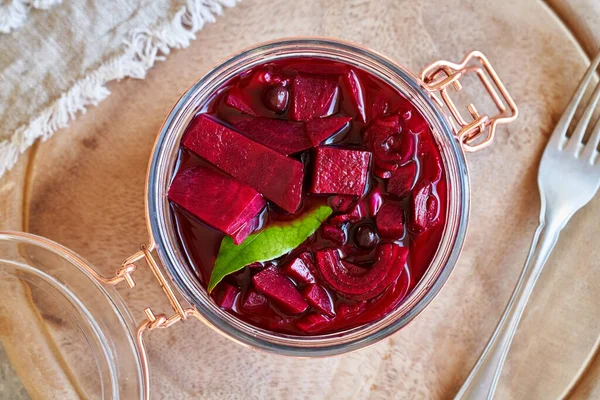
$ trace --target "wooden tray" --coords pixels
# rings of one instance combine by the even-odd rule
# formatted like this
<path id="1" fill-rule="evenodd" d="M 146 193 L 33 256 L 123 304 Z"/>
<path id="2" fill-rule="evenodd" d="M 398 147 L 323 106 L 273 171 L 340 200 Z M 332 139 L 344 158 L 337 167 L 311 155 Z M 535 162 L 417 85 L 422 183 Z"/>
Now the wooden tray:
<path id="1" fill-rule="evenodd" d="M 166 115 L 181 93 L 219 60 L 242 48 L 264 40 L 293 35 L 322 35 L 350 40 L 382 52 L 416 72 L 428 62 L 440 58 L 457 61 L 473 47 L 484 52 L 493 63 L 521 110 L 519 122 L 500 129 L 493 147 L 468 157 L 472 181 L 472 213 L 466 246 L 454 273 L 435 301 L 411 325 L 376 346 L 348 355 L 326 359 L 302 360 L 263 354 L 235 345 L 196 321 L 148 335 L 153 398 L 254 399 L 452 399 L 493 331 L 519 275 L 538 218 L 537 165 L 545 142 L 588 62 L 574 38 L 543 3 L 534 1 L 492 2 L 482 0 L 338 2 L 272 0 L 268 2 L 246 1 L 200 33 L 190 49 L 174 52 L 167 61 L 156 66 L 144 81 L 129 80 L 111 86 L 112 96 L 69 127 L 30 151 L 10 174 L 0 181 L 2 227 L 29 231 L 56 240 L 84 256 L 104 272 L 109 273 L 148 239 L 144 219 L 144 186 L 146 167 L 155 137 Z M 600 248 L 595 237 L 600 216 L 600 196 L 574 218 L 564 232 L 523 318 L 500 382 L 497 399 L 550 399 L 559 397 L 587 359 L 600 331 L 597 306 L 600 302 Z M 158 302 L 159 292 L 149 271 L 141 271 L 137 279 L 141 289 L 120 290 L 136 317 L 142 319 L 142 307 Z M 587 379 L 577 398 L 594 398 L 599 395 L 597 379 Z M 600 367 L 592 366 L 592 373 L 600 376 Z"/>

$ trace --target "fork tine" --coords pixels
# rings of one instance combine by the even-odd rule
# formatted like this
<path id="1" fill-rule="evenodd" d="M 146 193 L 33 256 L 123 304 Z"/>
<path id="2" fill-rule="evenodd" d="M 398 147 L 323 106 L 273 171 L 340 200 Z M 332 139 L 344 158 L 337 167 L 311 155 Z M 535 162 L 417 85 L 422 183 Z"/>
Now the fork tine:
<path id="1" fill-rule="evenodd" d="M 582 155 L 583 158 L 592 161 L 597 149 L 600 142 L 600 119 L 599 117 L 595 124 L 590 137 L 587 143 L 584 148 Z"/>
<path id="2" fill-rule="evenodd" d="M 566 145 L 565 150 L 574 152 L 578 151 L 579 147 L 583 145 L 582 141 L 589 123 L 592 117 L 599 100 L 600 100 L 600 82 L 595 88 L 591 98 L 588 103 L 582 115 L 575 128 L 571 137 Z"/>
<path id="3" fill-rule="evenodd" d="M 592 62 L 585 75 L 571 99 L 568 105 L 556 126 L 553 132 L 550 140 L 559 146 L 562 140 L 565 135 L 570 124 L 573 118 L 577 108 L 597 67 L 600 62 L 600 53 L 598 53 Z"/>

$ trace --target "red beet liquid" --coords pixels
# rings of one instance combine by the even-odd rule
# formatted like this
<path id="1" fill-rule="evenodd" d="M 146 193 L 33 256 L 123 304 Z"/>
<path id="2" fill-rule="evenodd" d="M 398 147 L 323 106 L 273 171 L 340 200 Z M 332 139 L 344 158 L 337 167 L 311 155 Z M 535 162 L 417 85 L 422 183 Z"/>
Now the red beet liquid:
<path id="1" fill-rule="evenodd" d="M 254 233 L 269 225 L 295 219 L 319 205 L 330 205 L 334 212 L 310 238 L 289 254 L 269 262 L 251 265 L 226 277 L 210 294 L 220 306 L 244 321 L 268 330 L 299 335 L 324 334 L 355 327 L 378 319 L 395 309 L 423 276 L 438 247 L 445 224 L 447 188 L 440 154 L 428 125 L 421 114 L 396 90 L 366 72 L 340 63 L 311 59 L 287 59 L 263 65 L 234 78 L 217 93 L 203 112 L 236 131 L 246 133 L 239 127 L 260 117 L 286 121 L 300 119 L 298 126 L 308 126 L 312 118 L 350 117 L 351 121 L 341 130 L 321 143 L 321 147 L 367 151 L 371 153 L 366 185 L 360 196 L 312 194 L 318 153 L 316 146 L 286 155 L 304 164 L 304 178 L 300 208 L 291 214 L 268 199 Z M 177 204 L 171 202 L 180 245 L 199 280 L 207 286 L 224 234 L 206 224 Z M 307 300 L 308 308 L 300 313 L 290 311 L 256 288 L 259 278 L 251 279 L 269 266 L 279 275 L 283 274 Z M 366 294 L 347 295 L 344 279 L 354 283 L 377 266 L 377 262 L 389 248 L 394 248 L 394 255 L 408 253 L 406 261 L 401 260 L 388 270 L 378 288 L 367 287 Z M 181 146 L 176 173 L 198 165 L 217 167 Z M 339 285 L 320 267 L 319 260 L 335 254 L 340 256 L 332 275 L 345 274 Z M 308 281 L 293 275 L 290 264 L 303 259 L 311 276 Z M 268 144 L 262 136 L 265 145 L 284 153 L 291 152 L 296 144 L 288 138 Z M 317 105 L 295 97 L 300 90 L 325 93 Z M 329 304 L 315 304 L 314 297 L 329 300 Z M 328 87 L 321 90 L 319 82 Z"/>

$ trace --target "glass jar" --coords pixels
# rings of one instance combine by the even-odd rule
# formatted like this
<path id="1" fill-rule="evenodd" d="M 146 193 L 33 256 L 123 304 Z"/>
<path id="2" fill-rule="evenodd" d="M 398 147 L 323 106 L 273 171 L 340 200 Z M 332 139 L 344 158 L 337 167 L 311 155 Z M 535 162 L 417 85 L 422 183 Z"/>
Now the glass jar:
<path id="1" fill-rule="evenodd" d="M 396 331 L 411 321 L 437 294 L 453 269 L 462 248 L 467 227 L 469 208 L 469 182 L 464 150 L 467 143 L 457 140 L 455 129 L 438 103 L 433 100 L 422 80 L 398 64 L 372 51 L 346 43 L 323 39 L 305 39 L 301 38 L 272 42 L 248 49 L 228 59 L 213 69 L 188 90 L 174 107 L 164 124 L 156 142 L 147 177 L 147 223 L 159 257 L 171 279 L 190 303 L 194 305 L 208 324 L 224 335 L 246 345 L 280 354 L 300 356 L 326 356 L 352 351 L 376 342 Z M 437 252 L 425 275 L 398 308 L 381 320 L 341 332 L 315 336 L 299 336 L 274 333 L 253 326 L 220 309 L 209 296 L 187 264 L 185 257 L 178 245 L 166 193 L 173 175 L 180 139 L 194 115 L 205 106 L 217 89 L 232 78 L 257 65 L 291 57 L 309 57 L 343 62 L 376 76 L 402 93 L 422 114 L 430 125 L 441 152 L 447 176 L 448 190 L 447 223 Z"/>
<path id="2" fill-rule="evenodd" d="M 388 58 L 367 49 L 336 40 L 316 38 L 292 38 L 262 44 L 248 49 L 224 61 L 210 71 L 184 93 L 167 117 L 156 140 L 147 175 L 146 186 L 146 217 L 150 241 L 124 262 L 113 277 L 104 277 L 97 274 L 92 267 L 75 255 L 43 239 L 24 238 L 18 234 L 7 234 L 1 239 L 32 241 L 67 259 L 65 267 L 74 268 L 93 282 L 89 284 L 112 300 L 101 302 L 103 307 L 112 307 L 121 320 L 121 329 L 113 334 L 123 335 L 119 340 L 136 346 L 122 350 L 132 356 L 132 371 L 139 370 L 140 397 L 149 398 L 148 367 L 143 340 L 144 331 L 168 327 L 182 320 L 197 318 L 220 333 L 240 344 L 278 354 L 306 357 L 335 355 L 359 349 L 374 343 L 392 334 L 413 320 L 431 301 L 440 290 L 457 262 L 466 234 L 469 212 L 469 181 L 465 152 L 479 150 L 492 142 L 496 125 L 513 121 L 517 115 L 516 106 L 485 57 L 479 52 L 470 53 L 460 64 L 439 61 L 428 66 L 417 76 Z M 191 119 L 204 108 L 218 89 L 232 78 L 257 65 L 290 57 L 308 57 L 342 62 L 372 74 L 396 89 L 417 108 L 428 122 L 441 153 L 448 187 L 446 224 L 439 247 L 428 269 L 417 285 L 394 311 L 377 321 L 340 332 L 314 336 L 299 336 L 276 333 L 255 327 L 220 309 L 209 296 L 189 266 L 178 244 L 166 192 L 173 177 L 180 140 Z M 128 315 L 117 294 L 110 286 L 124 282 L 131 288 L 135 287 L 134 273 L 143 260 L 151 269 L 173 308 L 168 314 L 156 313 L 149 307 L 145 309 L 146 317 L 135 329 L 131 328 Z M 459 80 L 466 74 L 473 74 L 480 79 L 499 111 L 495 116 L 480 114 L 471 103 L 467 108 L 472 117 L 464 119 L 451 98 L 447 88 L 461 89 Z"/>

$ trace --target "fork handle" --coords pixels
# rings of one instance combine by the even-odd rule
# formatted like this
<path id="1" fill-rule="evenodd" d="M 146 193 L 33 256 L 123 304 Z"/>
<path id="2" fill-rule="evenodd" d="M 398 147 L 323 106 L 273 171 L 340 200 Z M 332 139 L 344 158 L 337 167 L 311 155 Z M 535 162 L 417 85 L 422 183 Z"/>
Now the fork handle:
<path id="1" fill-rule="evenodd" d="M 549 256 L 557 241 L 560 232 L 570 217 L 550 218 L 542 211 L 540 224 L 536 230 L 526 262 L 509 302 L 495 330 L 488 343 L 467 379 L 456 396 L 454 400 L 492 400 L 500 373 L 521 317 L 538 278 Z"/>

